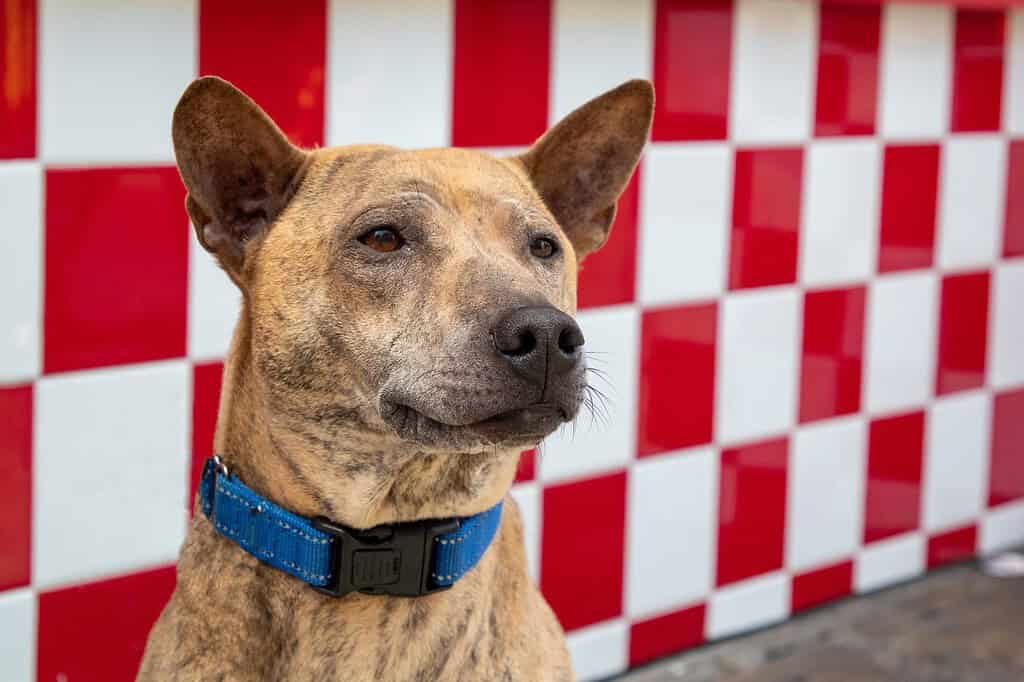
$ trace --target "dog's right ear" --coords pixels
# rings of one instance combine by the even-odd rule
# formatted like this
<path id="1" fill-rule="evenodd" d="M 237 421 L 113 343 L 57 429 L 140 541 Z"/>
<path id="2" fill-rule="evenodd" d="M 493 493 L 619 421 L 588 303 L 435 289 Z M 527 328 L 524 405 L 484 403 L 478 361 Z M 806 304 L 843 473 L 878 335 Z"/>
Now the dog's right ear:
<path id="1" fill-rule="evenodd" d="M 269 227 L 287 204 L 300 180 L 309 154 L 292 145 L 267 114 L 242 92 L 227 82 L 215 77 L 204 77 L 194 81 L 185 91 L 174 110 L 172 132 L 177 166 L 188 192 L 186 206 L 200 243 L 218 259 L 231 278 L 241 287 L 245 279 L 245 267 Z"/>

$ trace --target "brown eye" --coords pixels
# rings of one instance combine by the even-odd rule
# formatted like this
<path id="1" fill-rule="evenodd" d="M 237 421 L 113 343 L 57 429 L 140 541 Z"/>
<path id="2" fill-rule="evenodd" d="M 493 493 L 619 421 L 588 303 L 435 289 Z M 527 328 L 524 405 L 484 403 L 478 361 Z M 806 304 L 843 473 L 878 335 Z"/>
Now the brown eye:
<path id="1" fill-rule="evenodd" d="M 363 243 L 378 252 L 386 253 L 395 251 L 401 247 L 404 241 L 395 229 L 388 227 L 378 227 L 371 230 L 358 239 Z"/>
<path id="2" fill-rule="evenodd" d="M 530 243 L 530 251 L 532 255 L 538 258 L 545 259 L 552 257 L 557 250 L 557 247 L 554 241 L 548 238 L 541 237 L 532 239 Z"/>

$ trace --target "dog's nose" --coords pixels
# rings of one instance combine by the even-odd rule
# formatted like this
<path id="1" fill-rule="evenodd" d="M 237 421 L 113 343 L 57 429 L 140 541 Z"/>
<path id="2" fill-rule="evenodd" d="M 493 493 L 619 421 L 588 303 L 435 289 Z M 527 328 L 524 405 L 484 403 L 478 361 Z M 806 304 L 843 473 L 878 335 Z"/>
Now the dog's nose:
<path id="1" fill-rule="evenodd" d="M 550 306 L 527 306 L 513 310 L 502 317 L 493 328 L 492 332 L 495 345 L 500 354 L 517 370 L 531 379 L 543 383 L 546 377 L 556 377 L 569 371 L 580 362 L 584 337 L 576 322 L 568 315 Z"/>

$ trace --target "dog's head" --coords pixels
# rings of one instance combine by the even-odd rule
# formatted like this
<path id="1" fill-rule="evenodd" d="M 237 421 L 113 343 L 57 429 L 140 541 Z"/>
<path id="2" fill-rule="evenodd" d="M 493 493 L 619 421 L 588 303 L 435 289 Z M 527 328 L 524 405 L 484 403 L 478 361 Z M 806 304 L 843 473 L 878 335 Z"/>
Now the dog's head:
<path id="1" fill-rule="evenodd" d="M 188 190 L 187 207 L 199 239 L 242 291 L 248 334 L 235 340 L 235 352 L 248 354 L 270 413 L 284 420 L 296 414 L 356 423 L 381 437 L 416 443 L 419 448 L 470 451 L 531 446 L 579 412 L 586 385 L 583 335 L 574 320 L 578 263 L 606 241 L 619 197 L 635 167 L 648 135 L 654 94 L 646 81 L 631 81 L 584 105 L 543 136 L 523 155 L 502 159 L 467 149 L 402 150 L 383 146 L 356 146 L 304 151 L 291 145 L 265 113 L 243 93 L 218 78 L 202 78 L 187 88 L 174 113 L 173 135 L 178 167 Z"/>

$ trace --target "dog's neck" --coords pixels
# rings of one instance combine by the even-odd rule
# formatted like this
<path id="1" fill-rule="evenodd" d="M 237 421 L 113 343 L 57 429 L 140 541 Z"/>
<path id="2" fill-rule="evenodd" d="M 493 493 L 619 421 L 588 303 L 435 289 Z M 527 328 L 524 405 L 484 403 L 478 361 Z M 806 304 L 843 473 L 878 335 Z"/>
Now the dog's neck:
<path id="1" fill-rule="evenodd" d="M 359 416 L 359 411 L 333 403 L 326 414 L 314 407 L 300 411 L 283 407 L 280 400 L 270 396 L 251 355 L 248 330 L 244 318 L 237 330 L 226 361 L 214 448 L 241 479 L 254 490 L 291 511 L 309 517 L 321 515 L 341 524 L 357 528 L 422 519 L 470 516 L 489 508 L 501 500 L 512 484 L 518 459 L 518 449 L 480 453 L 425 451 L 407 443 Z"/>

